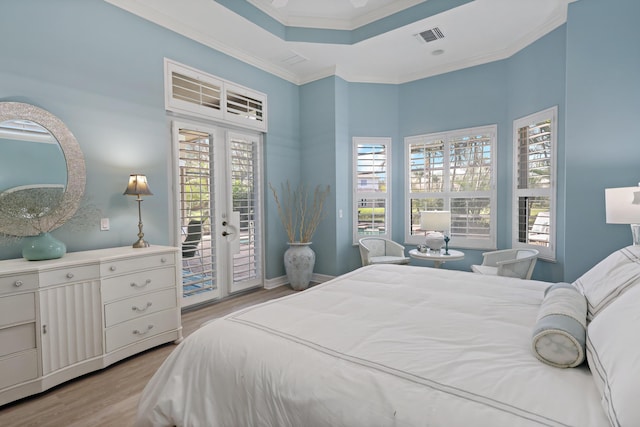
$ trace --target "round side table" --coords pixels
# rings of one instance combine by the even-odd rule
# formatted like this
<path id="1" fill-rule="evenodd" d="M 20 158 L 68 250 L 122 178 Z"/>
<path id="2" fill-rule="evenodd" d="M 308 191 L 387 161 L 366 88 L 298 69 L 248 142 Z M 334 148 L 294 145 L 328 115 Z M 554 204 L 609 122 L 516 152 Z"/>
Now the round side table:
<path id="1" fill-rule="evenodd" d="M 460 260 L 464 259 L 464 252 L 456 250 L 449 249 L 449 255 L 445 255 L 443 250 L 437 251 L 433 251 L 421 252 L 417 249 L 413 249 L 409 251 L 409 257 L 416 259 L 432 261 L 434 262 L 434 267 L 438 268 L 447 261 L 451 261 Z"/>

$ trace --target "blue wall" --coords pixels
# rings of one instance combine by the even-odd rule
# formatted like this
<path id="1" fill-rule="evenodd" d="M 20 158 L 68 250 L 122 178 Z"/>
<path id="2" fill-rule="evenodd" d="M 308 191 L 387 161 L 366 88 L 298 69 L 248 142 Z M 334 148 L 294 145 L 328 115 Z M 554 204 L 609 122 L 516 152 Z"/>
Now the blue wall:
<path id="1" fill-rule="evenodd" d="M 565 193 L 565 170 L 564 166 L 565 152 L 565 124 L 566 26 L 562 26 L 507 60 L 508 73 L 507 98 L 507 105 L 509 120 L 507 132 L 508 143 L 505 148 L 509 153 L 506 166 L 510 181 L 513 171 L 512 166 L 513 146 L 512 137 L 514 120 L 556 105 L 558 106 L 557 164 L 557 194 L 556 217 L 557 228 L 556 249 L 556 262 L 538 261 L 533 277 L 555 282 L 564 280 L 564 267 Z M 511 233 L 510 227 L 506 233 L 510 243 Z"/>
<path id="2" fill-rule="evenodd" d="M 86 194 L 111 222 L 111 231 L 99 232 L 99 218 L 91 229 L 79 231 L 60 228 L 53 233 L 67 243 L 69 251 L 129 245 L 135 240 L 137 231 L 137 210 L 134 198 L 122 195 L 130 172 L 146 173 L 154 195 L 146 198 L 143 205 L 144 237 L 153 244 L 170 244 L 171 226 L 169 213 L 172 197 L 169 172 L 171 147 L 170 120 L 164 109 L 164 82 L 163 59 L 167 57 L 268 94 L 270 132 L 265 139 L 266 182 L 298 181 L 300 174 L 300 114 L 299 87 L 135 16 L 100 0 L 58 0 L 54 1 L 3 1 L 0 16 L 0 47 L 3 57 L 0 67 L 0 101 L 18 101 L 36 105 L 49 111 L 63 120 L 78 140 L 85 156 L 87 172 Z M 270 254 L 266 266 L 267 278 L 285 274 L 282 265 L 282 234 L 272 198 L 266 191 L 266 253 Z M 20 257 L 19 244 L 0 246 L 0 258 Z"/>
<path id="3" fill-rule="evenodd" d="M 565 159 L 566 181 L 565 280 L 573 280 L 609 253 L 631 243 L 630 226 L 605 224 L 604 188 L 636 186 L 640 179 L 640 139 L 637 133 L 637 125 L 640 118 L 640 49 L 637 44 L 640 39 L 640 3 L 636 0 L 610 0 L 605 2 L 594 0 L 580 0 L 570 6 L 567 26 L 566 95 L 566 140 Z"/>
<path id="4" fill-rule="evenodd" d="M 474 67 L 402 85 L 400 89 L 400 115 L 399 126 L 403 137 L 408 136 L 494 124 L 498 124 L 497 159 L 498 210 L 498 245 L 504 247 L 507 229 L 510 223 L 509 198 L 511 185 L 507 168 L 509 152 L 505 148 L 511 143 L 506 131 L 508 125 L 507 118 L 506 91 L 507 69 L 505 60 L 491 63 Z M 482 251 L 465 250 L 465 260 L 457 262 L 444 264 L 443 268 L 470 270 L 470 265 L 482 262 Z M 402 146 L 398 155 L 404 157 L 404 141 L 399 141 Z M 406 173 L 404 167 L 395 171 Z M 404 204 L 396 206 L 404 211 Z M 400 194 L 404 194 L 404 179 L 403 186 Z"/>
<path id="5" fill-rule="evenodd" d="M 348 147 L 345 152 L 347 167 L 345 171 L 346 176 L 344 182 L 350 186 L 353 171 L 352 146 L 352 138 L 360 136 L 375 137 L 390 137 L 392 141 L 392 174 L 397 177 L 397 172 L 404 170 L 403 159 L 404 155 L 398 127 L 398 121 L 400 113 L 398 107 L 400 103 L 398 85 L 378 84 L 351 83 L 348 85 L 349 95 L 348 116 L 350 121 L 349 128 Z M 359 249 L 352 244 L 353 227 L 352 220 L 353 192 L 349 190 L 349 194 L 342 207 L 346 224 L 340 241 L 343 257 L 343 271 L 348 271 L 361 266 Z M 400 242 L 403 238 L 402 226 L 403 222 L 402 204 L 404 188 L 401 180 L 392 180 L 391 184 L 392 194 L 392 229 L 394 240 Z"/>
<path id="6" fill-rule="evenodd" d="M 335 275 L 359 267 L 359 255 L 351 240 L 351 137 L 356 136 L 387 136 L 392 138 L 394 175 L 393 192 L 394 239 L 402 240 L 404 219 L 404 136 L 496 123 L 498 127 L 498 247 L 510 246 L 511 200 L 511 126 L 514 119 L 558 104 L 560 125 L 559 157 L 560 161 L 558 263 L 539 263 L 534 277 L 549 280 L 572 280 L 605 255 L 631 242 L 628 226 L 604 224 L 604 187 L 633 185 L 640 179 L 637 165 L 640 152 L 633 125 L 640 116 L 640 52 L 634 42 L 640 38 L 640 29 L 634 21 L 640 14 L 640 4 L 633 0 L 581 0 L 570 5 L 568 22 L 509 59 L 400 85 L 349 83 L 337 77 L 297 86 L 153 24 L 99 0 L 4 1 L 0 18 L 0 48 L 4 55 L 0 67 L 0 100 L 30 103 L 46 109 L 61 118 L 77 137 L 87 161 L 87 194 L 111 221 L 111 232 L 98 232 L 98 225 L 82 232 L 62 228 L 53 233 L 64 240 L 71 251 L 131 244 L 137 231 L 137 212 L 133 198 L 121 196 L 130 172 L 147 173 L 154 195 L 144 201 L 145 234 L 152 244 L 170 244 L 170 121 L 164 109 L 163 60 L 164 56 L 268 94 L 269 131 L 265 138 L 265 184 L 286 182 L 331 185 L 332 196 L 327 205 L 328 216 L 313 239 L 318 256 L 317 273 Z M 270 193 L 266 190 L 266 278 L 283 276 L 282 255 L 287 243 Z M 480 261 L 480 251 L 470 251 L 464 262 L 445 264 L 447 268 L 468 269 L 469 264 Z M 18 245 L 0 247 L 0 259 L 21 256 Z M 607 31 L 592 31 L 605 26 Z"/>
<path id="7" fill-rule="evenodd" d="M 338 79 L 334 77 L 330 77 L 305 85 L 301 89 L 301 141 L 302 157 L 300 163 L 301 171 L 301 180 L 311 192 L 318 185 L 323 188 L 329 185 L 331 191 L 324 208 L 327 215 L 320 224 L 313 239 L 313 247 L 316 252 L 316 265 L 315 272 L 324 274 L 335 275 L 336 257 L 336 200 L 340 190 L 337 185 L 335 161 L 336 157 L 336 133 L 338 112 L 337 107 L 336 94 Z"/>
<path id="8" fill-rule="evenodd" d="M 349 84 L 349 115 L 351 136 L 391 136 L 393 146 L 393 239 L 402 242 L 404 237 L 405 201 L 404 177 L 406 172 L 404 161 L 404 137 L 413 135 L 493 124 L 498 124 L 497 163 L 498 212 L 498 248 L 511 247 L 512 137 L 512 120 L 555 105 L 564 106 L 564 73 L 565 28 L 564 25 L 507 60 L 487 64 L 400 85 Z M 546 280 L 562 280 L 562 263 L 540 262 L 534 277 Z M 482 251 L 466 250 L 466 260 L 443 265 L 447 268 L 469 270 L 471 264 L 482 262 Z M 349 258 L 341 272 L 357 267 L 359 260 L 358 252 L 354 247 Z M 349 223 L 349 233 L 345 233 L 337 244 L 338 249 L 351 244 L 352 227 Z M 563 137 L 559 142 L 562 150 Z"/>

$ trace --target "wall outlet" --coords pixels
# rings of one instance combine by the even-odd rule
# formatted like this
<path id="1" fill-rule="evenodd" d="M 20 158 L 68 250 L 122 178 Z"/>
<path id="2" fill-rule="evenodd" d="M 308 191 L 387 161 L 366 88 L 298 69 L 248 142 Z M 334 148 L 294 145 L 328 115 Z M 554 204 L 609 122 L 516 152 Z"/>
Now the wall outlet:
<path id="1" fill-rule="evenodd" d="M 110 228 L 110 223 L 109 218 L 101 218 L 100 225 L 100 230 L 103 231 L 108 231 Z"/>

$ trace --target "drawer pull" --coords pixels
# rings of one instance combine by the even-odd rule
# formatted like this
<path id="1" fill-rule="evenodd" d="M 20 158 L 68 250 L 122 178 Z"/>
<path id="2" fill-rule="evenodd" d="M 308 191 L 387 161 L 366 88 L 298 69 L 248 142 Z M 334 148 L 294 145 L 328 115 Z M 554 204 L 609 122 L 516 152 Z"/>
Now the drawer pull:
<path id="1" fill-rule="evenodd" d="M 115 272 L 117 268 L 115 267 L 117 266 L 112 265 L 113 266 L 110 266 L 109 270 L 113 272 L 114 270 Z"/>
<path id="2" fill-rule="evenodd" d="M 146 286 L 151 283 L 151 279 L 147 279 L 143 284 L 138 284 L 135 282 L 131 282 L 130 285 L 131 287 L 142 288 Z"/>
<path id="3" fill-rule="evenodd" d="M 132 310 L 135 312 L 141 313 L 145 312 L 148 308 L 152 306 L 152 302 L 147 302 L 145 307 L 139 308 L 141 307 L 133 306 L 132 305 Z"/>
<path id="4" fill-rule="evenodd" d="M 146 330 L 144 331 L 137 330 L 133 330 L 133 334 L 136 335 L 144 335 L 148 333 L 153 327 L 153 325 L 148 325 Z"/>
<path id="5" fill-rule="evenodd" d="M 47 332 L 47 325 L 45 324 L 41 326 L 43 327 L 42 328 L 43 334 L 46 334 Z"/>
<path id="6" fill-rule="evenodd" d="M 23 285 L 24 284 L 23 281 L 19 280 L 17 280 L 14 284 L 15 287 L 19 287 Z"/>
<path id="7" fill-rule="evenodd" d="M 162 257 L 161 259 L 161 263 L 166 263 L 167 261 L 166 257 Z"/>
<path id="8" fill-rule="evenodd" d="M 68 279 L 72 279 L 74 276 L 74 274 L 70 272 L 69 273 L 68 272 L 66 276 Z"/>

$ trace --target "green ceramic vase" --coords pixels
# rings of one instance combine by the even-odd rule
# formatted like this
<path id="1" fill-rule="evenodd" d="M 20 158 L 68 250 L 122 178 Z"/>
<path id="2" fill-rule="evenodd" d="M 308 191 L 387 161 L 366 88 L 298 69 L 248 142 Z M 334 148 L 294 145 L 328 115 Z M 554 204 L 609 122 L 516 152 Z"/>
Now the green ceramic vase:
<path id="1" fill-rule="evenodd" d="M 63 257 L 66 252 L 66 246 L 63 242 L 53 237 L 50 233 L 46 232 L 35 236 L 25 237 L 22 249 L 22 256 L 27 260 L 31 261 L 55 259 Z"/>

